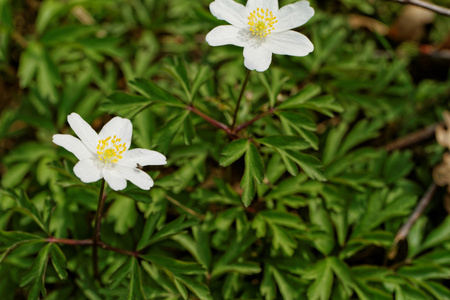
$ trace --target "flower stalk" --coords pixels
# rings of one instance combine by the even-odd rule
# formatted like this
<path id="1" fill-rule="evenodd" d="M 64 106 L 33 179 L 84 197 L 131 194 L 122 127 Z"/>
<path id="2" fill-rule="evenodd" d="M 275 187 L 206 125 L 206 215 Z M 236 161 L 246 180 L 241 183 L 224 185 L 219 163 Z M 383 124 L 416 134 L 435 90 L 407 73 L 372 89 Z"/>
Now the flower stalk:
<path id="1" fill-rule="evenodd" d="M 99 195 L 98 205 L 95 217 L 94 229 L 93 238 L 93 253 L 92 260 L 93 266 L 94 278 L 99 279 L 98 254 L 98 247 L 100 239 L 101 222 L 101 218 L 104 205 L 106 197 L 106 194 L 104 193 L 105 183 L 105 179 L 102 179 Z"/>

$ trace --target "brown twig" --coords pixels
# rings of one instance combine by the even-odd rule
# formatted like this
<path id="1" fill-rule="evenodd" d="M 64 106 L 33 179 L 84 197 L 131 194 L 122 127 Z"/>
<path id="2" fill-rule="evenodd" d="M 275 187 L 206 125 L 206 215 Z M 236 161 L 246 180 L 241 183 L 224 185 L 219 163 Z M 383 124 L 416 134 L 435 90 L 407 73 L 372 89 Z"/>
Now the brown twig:
<path id="1" fill-rule="evenodd" d="M 167 195 L 164 195 L 167 200 L 168 200 L 188 213 L 202 220 L 206 219 L 205 218 L 203 215 L 199 214 L 193 210 L 186 206 L 180 203 L 180 202 L 173 198 Z"/>
<path id="2" fill-rule="evenodd" d="M 450 9 L 448 8 L 443 7 L 430 3 L 418 0 L 391 0 L 389 1 L 405 4 L 409 4 L 424 8 L 435 12 L 446 16 L 450 16 Z"/>
<path id="3" fill-rule="evenodd" d="M 435 130 L 438 124 L 434 124 L 426 127 L 422 129 L 407 135 L 391 142 L 384 146 L 383 148 L 388 151 L 393 151 L 399 149 L 405 148 L 418 143 L 422 141 L 426 140 L 434 136 L 435 134 Z"/>
<path id="4" fill-rule="evenodd" d="M 422 214 L 423 212 L 430 202 L 437 188 L 437 184 L 433 183 L 419 202 L 413 213 L 410 216 L 407 221 L 400 229 L 395 237 L 394 241 L 391 247 L 391 249 L 388 255 L 389 259 L 393 259 L 397 253 L 397 246 L 400 241 L 404 240 L 409 233 L 412 226 Z"/>

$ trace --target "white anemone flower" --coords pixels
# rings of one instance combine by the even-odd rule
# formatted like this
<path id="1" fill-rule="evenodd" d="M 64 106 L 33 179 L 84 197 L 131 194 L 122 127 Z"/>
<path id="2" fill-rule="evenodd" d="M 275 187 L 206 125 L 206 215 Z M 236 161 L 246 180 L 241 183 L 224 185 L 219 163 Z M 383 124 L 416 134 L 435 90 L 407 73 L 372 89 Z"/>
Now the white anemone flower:
<path id="1" fill-rule="evenodd" d="M 243 47 L 244 65 L 250 70 L 256 70 L 260 72 L 267 70 L 272 60 L 272 53 L 276 54 L 296 56 L 304 56 L 313 51 L 314 47 L 308 38 L 302 34 L 298 32 L 290 30 L 306 23 L 314 14 L 314 10 L 309 5 L 309 1 L 301 1 L 285 6 L 280 9 L 278 7 L 278 0 L 248 0 L 246 7 L 232 0 L 216 0 L 210 4 L 210 11 L 218 19 L 226 21 L 232 25 L 223 25 L 215 28 L 207 34 L 206 39 L 209 45 L 214 46 L 226 45 L 230 44 Z"/>
<path id="2" fill-rule="evenodd" d="M 129 149 L 132 135 L 132 125 L 130 120 L 119 117 L 115 117 L 106 123 L 98 135 L 91 126 L 76 113 L 71 113 L 68 117 L 68 123 L 79 138 L 65 134 L 57 134 L 53 135 L 53 142 L 71 152 L 80 160 L 74 167 L 73 170 L 76 176 L 82 181 L 86 183 L 94 182 L 103 178 L 113 190 L 123 190 L 127 185 L 127 179 L 140 188 L 148 191 L 153 185 L 153 180 L 148 174 L 139 169 L 140 166 L 154 165 L 162 165 L 166 164 L 166 160 L 165 156 L 158 152 L 145 149 Z"/>

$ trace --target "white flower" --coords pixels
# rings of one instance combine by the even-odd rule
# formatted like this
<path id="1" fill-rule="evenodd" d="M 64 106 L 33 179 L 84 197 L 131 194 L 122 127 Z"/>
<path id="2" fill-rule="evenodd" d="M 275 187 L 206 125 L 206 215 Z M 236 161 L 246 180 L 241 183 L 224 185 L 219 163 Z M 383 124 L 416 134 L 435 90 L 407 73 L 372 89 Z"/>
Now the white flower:
<path id="1" fill-rule="evenodd" d="M 297 32 L 289 30 L 300 26 L 307 22 L 314 14 L 314 10 L 309 6 L 309 2 L 305 1 L 300 1 L 283 7 L 278 10 L 278 0 L 248 0 L 247 4 L 244 8 L 244 6 L 231 0 L 216 0 L 210 4 L 210 10 L 213 15 L 219 19 L 224 20 L 231 24 L 219 26 L 215 28 L 207 34 L 206 40 L 210 46 L 218 46 L 230 44 L 243 47 L 244 65 L 251 70 L 256 70 L 260 72 L 267 70 L 271 62 L 272 57 L 272 53 L 277 54 L 297 56 L 304 56 L 313 51 L 314 47 L 307 37 Z"/>
<path id="2" fill-rule="evenodd" d="M 68 116 L 68 122 L 73 130 L 80 139 L 71 135 L 63 134 L 57 134 L 53 135 L 53 142 L 58 145 L 73 153 L 80 160 L 73 169 L 76 176 L 86 183 L 95 182 L 102 178 L 106 181 L 113 190 L 121 190 L 125 188 L 127 184 L 126 180 L 129 180 L 141 189 L 149 190 L 153 185 L 153 181 L 149 175 L 138 168 L 138 166 L 155 165 L 162 165 L 166 164 L 166 160 L 165 156 L 158 152 L 145 149 L 129 149 L 132 135 L 132 125 L 130 120 L 119 117 L 112 118 L 102 129 L 98 135 L 89 124 L 82 119 L 78 114 L 73 113 Z"/>

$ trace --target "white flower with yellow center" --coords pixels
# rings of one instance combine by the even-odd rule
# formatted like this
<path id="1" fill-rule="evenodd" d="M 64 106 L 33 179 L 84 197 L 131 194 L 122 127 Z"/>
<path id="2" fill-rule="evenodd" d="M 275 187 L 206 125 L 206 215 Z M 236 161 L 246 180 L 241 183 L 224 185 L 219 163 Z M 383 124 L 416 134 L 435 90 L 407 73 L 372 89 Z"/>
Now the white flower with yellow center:
<path id="1" fill-rule="evenodd" d="M 230 44 L 243 47 L 244 65 L 251 70 L 256 70 L 260 72 L 267 70 L 271 62 L 272 57 L 272 53 L 276 54 L 296 56 L 304 56 L 313 51 L 314 47 L 310 40 L 302 34 L 298 32 L 289 30 L 300 26 L 307 22 L 314 14 L 314 10 L 309 6 L 309 2 L 305 1 L 300 1 L 283 7 L 278 10 L 278 0 L 248 0 L 246 7 L 231 0 L 216 0 L 210 4 L 210 10 L 213 15 L 219 19 L 224 20 L 231 24 L 219 26 L 215 28 L 207 34 L 206 40 L 210 46 L 218 46 Z"/>
<path id="2" fill-rule="evenodd" d="M 53 142 L 58 145 L 73 153 L 80 160 L 73 169 L 76 176 L 86 183 L 94 182 L 103 178 L 113 190 L 121 190 L 125 188 L 127 184 L 126 180 L 130 181 L 141 189 L 148 190 L 153 186 L 153 180 L 149 175 L 138 168 L 138 166 L 155 165 L 162 165 L 166 164 L 166 160 L 165 156 L 158 152 L 145 149 L 129 149 L 132 135 L 132 125 L 130 120 L 119 117 L 112 118 L 102 129 L 98 135 L 89 124 L 82 119 L 78 114 L 73 113 L 68 116 L 68 123 L 79 138 L 65 134 L 57 134 L 53 135 Z"/>

